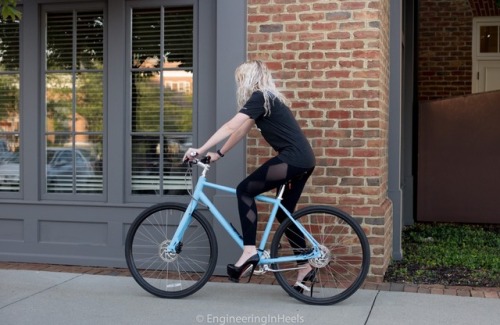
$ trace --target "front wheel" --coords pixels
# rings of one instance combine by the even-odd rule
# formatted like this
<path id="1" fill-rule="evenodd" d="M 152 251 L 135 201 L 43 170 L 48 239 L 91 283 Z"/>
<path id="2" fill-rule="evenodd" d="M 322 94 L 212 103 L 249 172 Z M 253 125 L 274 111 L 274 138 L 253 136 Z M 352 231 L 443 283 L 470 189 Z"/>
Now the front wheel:
<path id="1" fill-rule="evenodd" d="M 293 297 L 305 303 L 319 305 L 329 305 L 337 303 L 351 296 L 362 284 L 369 270 L 370 256 L 370 250 L 367 238 L 359 224 L 350 216 L 346 213 L 333 207 L 323 206 L 312 206 L 299 210 L 293 214 L 293 218 L 299 222 L 314 238 L 319 244 L 320 256 L 303 262 L 309 264 L 317 272 L 312 280 L 303 283 L 306 288 L 294 288 L 297 277 L 297 267 L 304 267 L 305 263 L 301 265 L 295 262 L 281 263 L 272 267 L 276 269 L 284 269 L 284 271 L 276 272 L 275 276 L 280 285 Z M 271 247 L 271 258 L 307 253 L 311 251 L 312 243 L 307 241 L 290 219 L 286 219 L 279 227 L 274 236 Z"/>
<path id="2" fill-rule="evenodd" d="M 125 254 L 128 267 L 133 277 L 140 286 L 151 294 L 164 298 L 181 298 L 193 294 L 207 282 L 212 274 L 216 265 L 218 251 L 216 238 L 212 228 L 205 218 L 199 212 L 194 211 L 191 216 L 191 221 L 184 234 L 181 243 L 176 252 L 168 252 L 166 249 L 186 209 L 186 205 L 173 203 L 162 203 L 151 207 L 142 212 L 132 224 L 128 232 L 125 244 Z"/>

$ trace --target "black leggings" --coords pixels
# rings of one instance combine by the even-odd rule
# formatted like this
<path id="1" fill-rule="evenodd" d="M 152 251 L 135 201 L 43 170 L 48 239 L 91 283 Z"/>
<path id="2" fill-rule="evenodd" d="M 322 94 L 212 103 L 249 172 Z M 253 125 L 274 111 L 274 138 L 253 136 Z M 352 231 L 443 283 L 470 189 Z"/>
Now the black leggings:
<path id="1" fill-rule="evenodd" d="M 283 206 L 291 213 L 294 211 L 305 185 L 314 168 L 302 168 L 293 166 L 286 163 L 277 157 L 274 157 L 262 165 L 240 183 L 237 188 L 237 194 L 239 214 L 242 227 L 242 232 L 244 245 L 256 245 L 257 222 L 258 220 L 256 203 L 254 198 L 258 195 L 280 186 L 290 180 L 290 184 L 286 188 L 283 195 L 282 202 Z M 286 232 L 290 243 L 297 243 L 292 246 L 305 247 L 305 242 L 303 238 L 297 235 L 299 230 Z M 277 218 L 279 222 L 285 221 L 286 215 L 279 209 L 277 214 Z"/>

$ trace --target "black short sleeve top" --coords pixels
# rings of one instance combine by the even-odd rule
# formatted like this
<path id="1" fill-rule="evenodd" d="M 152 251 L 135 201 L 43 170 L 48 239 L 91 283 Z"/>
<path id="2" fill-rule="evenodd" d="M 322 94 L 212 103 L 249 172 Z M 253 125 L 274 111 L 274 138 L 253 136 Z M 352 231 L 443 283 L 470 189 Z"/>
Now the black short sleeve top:
<path id="1" fill-rule="evenodd" d="M 260 91 L 255 91 L 239 112 L 247 115 L 254 120 L 261 133 L 264 138 L 278 153 L 278 157 L 285 162 L 296 167 L 310 168 L 315 166 L 315 158 L 311 146 L 289 108 L 277 98 L 271 99 L 271 105 L 270 114 L 265 115 L 264 100 L 264 94 Z"/>

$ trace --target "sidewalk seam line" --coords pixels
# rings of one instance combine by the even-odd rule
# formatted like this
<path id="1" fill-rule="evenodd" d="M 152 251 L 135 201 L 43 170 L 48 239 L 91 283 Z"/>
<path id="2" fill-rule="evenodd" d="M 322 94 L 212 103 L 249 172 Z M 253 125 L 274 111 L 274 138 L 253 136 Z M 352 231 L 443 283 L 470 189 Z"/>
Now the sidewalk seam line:
<path id="1" fill-rule="evenodd" d="M 34 293 L 30 295 L 19 299 L 8 304 L 4 306 L 0 307 L 0 311 L 1 310 L 12 305 L 28 299 L 45 292 L 63 284 L 64 284 L 77 278 L 83 276 L 83 274 L 80 274 L 64 281 L 51 286 L 40 291 Z"/>
<path id="2" fill-rule="evenodd" d="M 365 325 L 368 323 L 370 317 L 374 307 L 376 301 L 380 292 L 380 290 L 377 290 L 377 293 L 371 305 L 369 312 L 365 321 L 364 324 Z"/>

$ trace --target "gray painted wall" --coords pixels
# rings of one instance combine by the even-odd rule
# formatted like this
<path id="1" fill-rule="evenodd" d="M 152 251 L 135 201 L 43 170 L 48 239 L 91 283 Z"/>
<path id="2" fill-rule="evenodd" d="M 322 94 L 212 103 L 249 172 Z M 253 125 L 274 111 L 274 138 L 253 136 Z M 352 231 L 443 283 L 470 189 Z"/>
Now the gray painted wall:
<path id="1" fill-rule="evenodd" d="M 65 201 L 43 198 L 40 181 L 43 170 L 41 159 L 44 141 L 43 137 L 41 71 L 40 5 L 49 1 L 29 1 L 23 1 L 23 12 L 21 49 L 21 122 L 22 192 L 18 194 L 0 194 L 0 261 L 34 262 L 125 267 L 124 250 L 125 235 L 131 222 L 141 211 L 160 199 L 131 200 L 126 194 L 126 162 L 127 81 L 126 47 L 127 2 L 123 0 L 107 0 L 107 43 L 105 47 L 107 58 L 107 108 L 105 122 L 105 144 L 106 160 L 104 174 L 106 185 L 105 195 L 97 201 Z M 195 56 L 197 60 L 195 136 L 194 145 L 201 145 L 212 132 L 235 113 L 234 68 L 246 59 L 246 0 L 196 0 L 191 2 L 198 6 L 198 42 L 195 47 Z M 245 175 L 245 148 L 241 143 L 213 168 L 209 177 L 225 185 L 235 186 Z M 218 235 L 220 251 L 218 272 L 225 273 L 225 265 L 237 256 L 237 245 L 225 242 L 231 239 Z M 234 199 L 212 193 L 216 203 L 221 206 L 221 211 L 231 216 L 234 224 L 239 225 Z M 170 1 L 137 1 L 134 3 L 174 3 Z M 172 197 L 164 200 L 188 201 L 188 197 Z M 81 1 L 50 1 L 63 5 Z"/>

